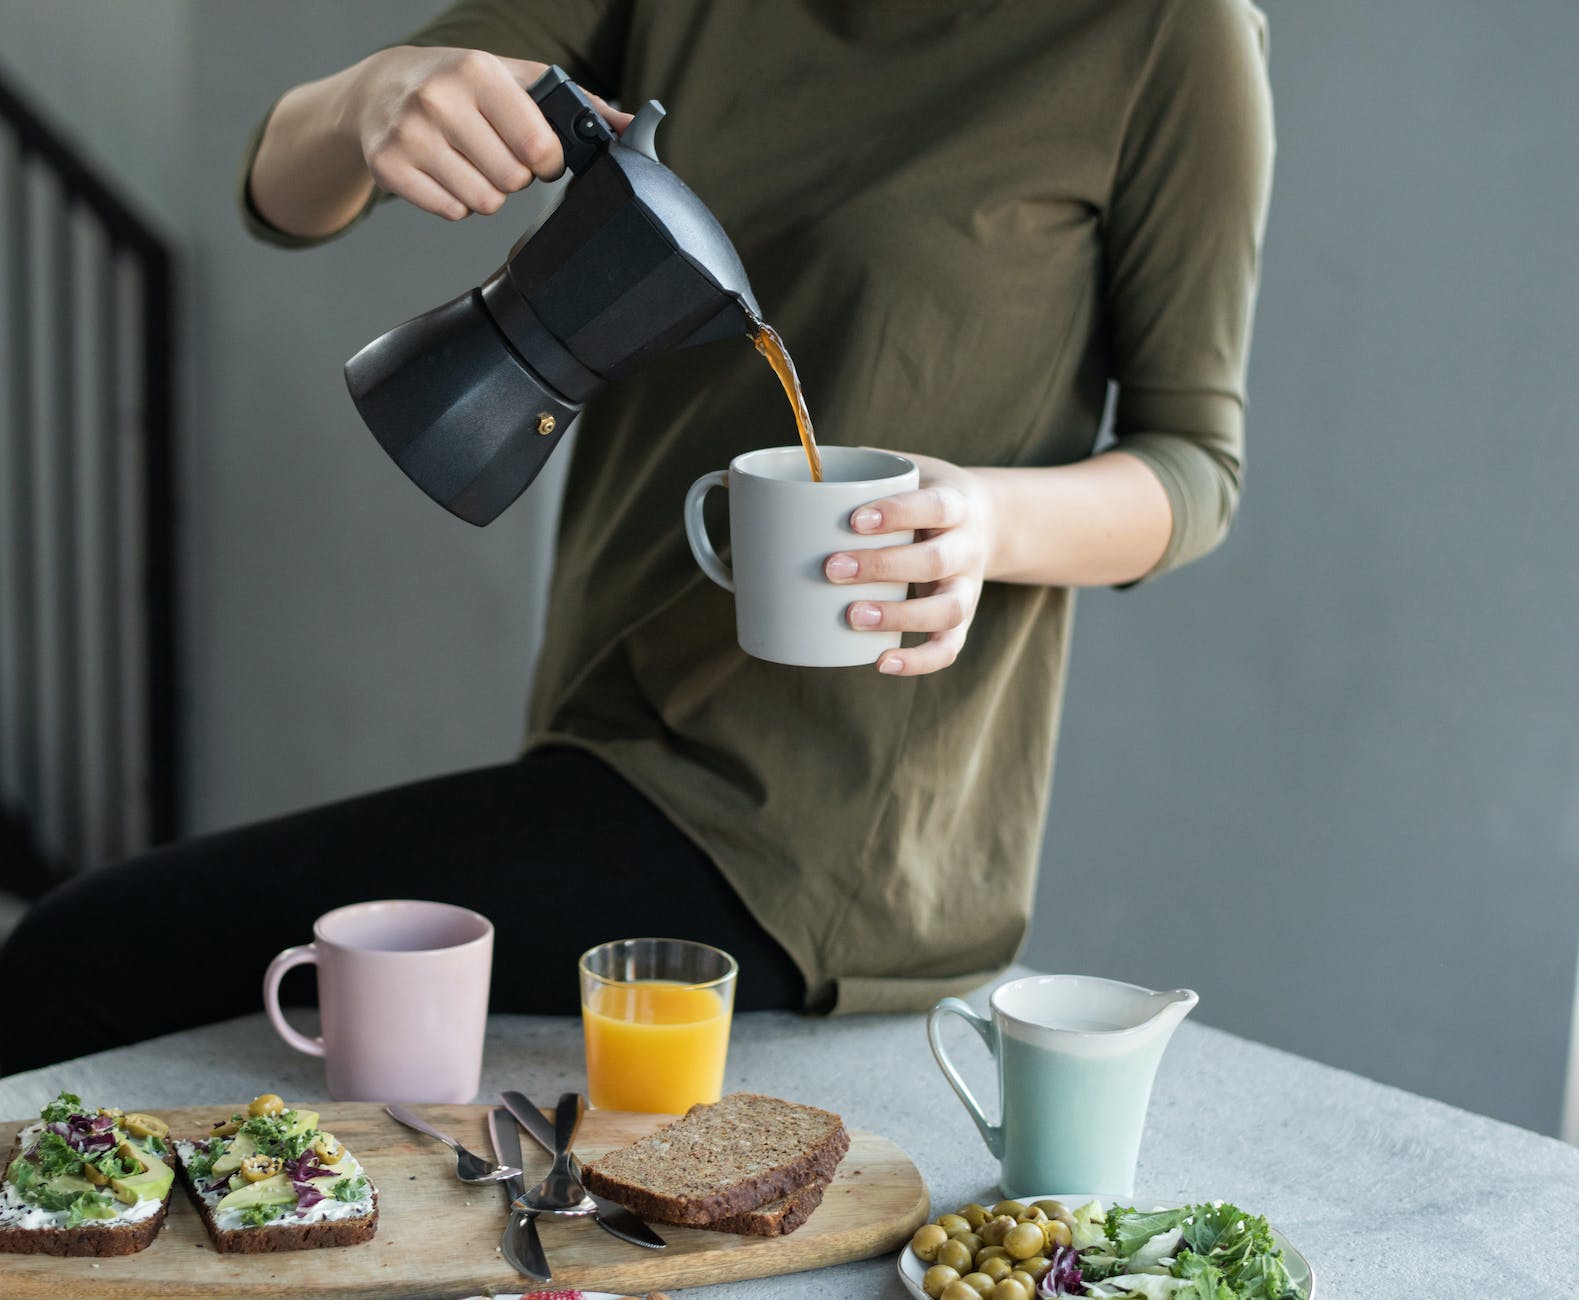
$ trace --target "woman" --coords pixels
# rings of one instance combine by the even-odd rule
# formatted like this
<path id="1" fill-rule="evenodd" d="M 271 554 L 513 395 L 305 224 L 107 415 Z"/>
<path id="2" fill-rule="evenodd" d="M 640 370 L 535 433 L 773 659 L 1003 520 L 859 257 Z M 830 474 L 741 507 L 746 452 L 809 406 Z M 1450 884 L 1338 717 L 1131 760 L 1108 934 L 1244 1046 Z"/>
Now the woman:
<path id="1" fill-rule="evenodd" d="M 789 415 L 771 375 L 743 339 L 666 355 L 598 396 L 587 411 L 569 477 L 527 755 L 516 763 L 422 783 L 171 848 L 68 887 L 38 906 L 0 958 L 0 975 L 36 971 L 43 952 L 103 909 L 203 900 L 195 921 L 218 947 L 180 1000 L 131 1027 L 67 980 L 44 991 L 7 1050 L 7 1069 L 255 1008 L 262 965 L 332 905 L 375 896 L 439 896 L 484 910 L 499 926 L 496 1011 L 573 1011 L 575 954 L 595 941 L 630 933 L 673 933 L 717 943 L 741 958 L 740 1007 L 907 1010 L 981 983 L 1012 960 L 1028 928 L 1075 587 L 1139 582 L 1201 556 L 1227 531 L 1240 487 L 1244 366 L 1273 149 L 1260 14 L 1242 0 L 936 0 L 728 4 L 697 0 L 462 0 L 407 43 L 285 94 L 267 119 L 244 190 L 253 230 L 278 244 L 310 244 L 345 231 L 384 190 L 449 220 L 498 211 L 508 195 L 562 170 L 560 148 L 523 89 L 552 61 L 593 92 L 628 105 L 659 97 L 669 110 L 658 148 L 732 235 L 763 308 L 792 348 L 825 440 L 895 448 L 922 465 L 922 488 L 856 511 L 851 526 L 874 534 L 920 530 L 915 543 L 828 557 L 828 581 L 905 580 L 910 600 L 849 605 L 852 626 L 917 633 L 867 668 L 805 671 L 750 659 L 735 647 L 731 602 L 694 568 L 678 524 L 685 485 L 742 450 L 789 441 Z M 262 881 L 268 905 L 227 926 L 238 882 Z M 1113 447 L 1093 453 L 1110 380 L 1117 384 Z M 552 981 L 516 978 L 525 957 Z M 72 1006 L 70 1042 L 49 1038 Z"/>

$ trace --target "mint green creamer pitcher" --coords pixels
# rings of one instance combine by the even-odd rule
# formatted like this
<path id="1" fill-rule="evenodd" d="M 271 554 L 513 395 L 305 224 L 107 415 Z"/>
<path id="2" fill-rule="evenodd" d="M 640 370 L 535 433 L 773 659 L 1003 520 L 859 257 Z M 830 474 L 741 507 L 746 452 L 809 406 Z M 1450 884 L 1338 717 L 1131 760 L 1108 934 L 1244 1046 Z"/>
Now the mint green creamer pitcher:
<path id="1" fill-rule="evenodd" d="M 1132 1195 L 1138 1152 L 1156 1068 L 1173 1031 L 1199 1000 L 1188 988 L 1159 992 L 1126 983 L 1075 974 L 1024 977 L 999 986 L 990 996 L 991 1019 L 983 1018 L 958 998 L 943 998 L 928 1015 L 928 1037 L 935 1058 L 1001 1167 L 1001 1188 L 1008 1197 L 1078 1193 L 1128 1198 Z M 940 1029 L 946 1014 L 958 1015 L 979 1034 L 996 1060 L 1001 1122 L 991 1124 L 942 1047 Z"/>

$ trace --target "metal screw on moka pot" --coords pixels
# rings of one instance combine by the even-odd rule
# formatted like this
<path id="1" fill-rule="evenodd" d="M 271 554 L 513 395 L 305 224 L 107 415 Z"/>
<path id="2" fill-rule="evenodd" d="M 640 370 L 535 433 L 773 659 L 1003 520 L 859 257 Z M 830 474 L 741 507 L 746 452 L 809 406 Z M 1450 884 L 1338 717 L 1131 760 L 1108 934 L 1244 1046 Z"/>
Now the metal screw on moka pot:
<path id="1" fill-rule="evenodd" d="M 760 314 L 739 257 L 716 218 L 677 175 L 658 161 L 652 139 L 665 110 L 650 100 L 619 137 L 561 69 L 552 66 L 528 91 L 562 141 L 571 179 L 558 206 L 536 232 L 517 241 L 505 263 L 482 285 L 389 331 L 363 348 L 344 366 L 347 384 L 357 409 L 381 446 L 423 491 L 460 518 L 481 526 L 492 521 L 531 483 L 575 415 L 596 391 L 658 353 L 753 331 Z"/>

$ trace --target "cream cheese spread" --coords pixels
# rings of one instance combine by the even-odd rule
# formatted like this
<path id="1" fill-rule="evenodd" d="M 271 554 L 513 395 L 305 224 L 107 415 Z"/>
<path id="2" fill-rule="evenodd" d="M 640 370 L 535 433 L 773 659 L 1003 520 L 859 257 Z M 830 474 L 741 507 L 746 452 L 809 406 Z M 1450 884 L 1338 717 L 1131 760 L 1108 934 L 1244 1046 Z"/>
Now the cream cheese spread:
<path id="1" fill-rule="evenodd" d="M 323 1199 L 304 1209 L 298 1206 L 289 1208 L 278 1218 L 263 1226 L 304 1224 L 362 1218 L 373 1214 L 375 1189 L 369 1179 L 365 1195 L 354 1201 L 341 1201 L 334 1198 L 332 1188 L 342 1178 L 354 1178 L 363 1174 L 363 1168 L 354 1156 L 347 1152 L 333 1169 L 337 1177 L 311 1180 L 323 1194 Z M 253 1226 L 242 1222 L 242 1210 L 228 1210 L 214 1215 L 215 1228 L 222 1231 L 243 1230 Z M 229 1191 L 228 1186 L 222 1185 L 216 1189 L 199 1193 L 207 1207 L 212 1211 Z M 199 1151 L 197 1144 L 189 1141 L 180 1141 L 175 1144 L 184 1165 Z"/>

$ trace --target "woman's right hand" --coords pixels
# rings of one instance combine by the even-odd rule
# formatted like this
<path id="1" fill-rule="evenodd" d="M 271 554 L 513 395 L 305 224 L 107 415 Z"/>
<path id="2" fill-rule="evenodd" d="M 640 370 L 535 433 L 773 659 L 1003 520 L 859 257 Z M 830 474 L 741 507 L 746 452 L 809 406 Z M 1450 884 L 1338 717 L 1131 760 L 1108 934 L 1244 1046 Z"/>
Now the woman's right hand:
<path id="1" fill-rule="evenodd" d="M 377 52 L 351 69 L 342 128 L 354 134 L 371 177 L 379 187 L 448 220 L 498 212 L 507 197 L 539 178 L 552 181 L 564 172 L 564 157 L 560 140 L 526 90 L 546 69 L 546 64 L 500 57 L 478 50 L 405 46 Z M 632 119 L 588 94 L 617 133 Z"/>

